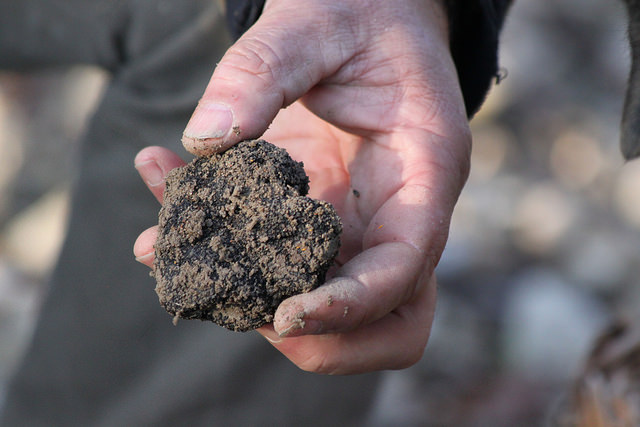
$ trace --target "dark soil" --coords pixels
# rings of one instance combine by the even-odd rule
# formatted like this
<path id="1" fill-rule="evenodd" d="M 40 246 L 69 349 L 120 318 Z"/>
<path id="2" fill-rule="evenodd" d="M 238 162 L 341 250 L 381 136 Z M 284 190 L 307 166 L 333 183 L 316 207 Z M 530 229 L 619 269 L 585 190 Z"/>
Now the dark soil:
<path id="1" fill-rule="evenodd" d="M 163 307 L 176 318 L 210 320 L 231 330 L 244 331 L 254 329 L 272 321 L 276 309 L 283 300 L 293 295 L 310 291 L 321 284 L 339 249 L 340 220 L 330 203 L 307 198 L 309 180 L 301 164 L 291 159 L 286 151 L 263 140 L 243 141 L 221 154 L 205 158 L 197 158 L 184 167 L 175 169 L 167 175 L 164 202 L 159 215 L 159 233 L 155 249 L 154 274 L 157 282 L 156 291 Z"/>

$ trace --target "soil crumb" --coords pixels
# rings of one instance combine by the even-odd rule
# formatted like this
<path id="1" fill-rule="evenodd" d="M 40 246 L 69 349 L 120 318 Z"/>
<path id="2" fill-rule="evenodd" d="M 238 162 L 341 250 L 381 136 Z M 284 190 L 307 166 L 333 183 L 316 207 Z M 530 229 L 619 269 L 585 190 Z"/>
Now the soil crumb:
<path id="1" fill-rule="evenodd" d="M 263 140 L 243 141 L 223 153 L 195 159 L 186 166 L 172 170 L 167 177 L 163 204 L 159 216 L 159 233 L 155 248 L 154 274 L 157 284 L 156 289 L 161 305 L 175 318 L 209 320 L 234 331 L 249 331 L 270 322 L 279 304 L 290 296 L 312 290 L 324 282 L 326 273 L 337 254 L 340 244 L 341 222 L 335 210 L 329 203 L 305 197 L 310 185 L 302 164 L 291 159 L 286 151 Z"/>

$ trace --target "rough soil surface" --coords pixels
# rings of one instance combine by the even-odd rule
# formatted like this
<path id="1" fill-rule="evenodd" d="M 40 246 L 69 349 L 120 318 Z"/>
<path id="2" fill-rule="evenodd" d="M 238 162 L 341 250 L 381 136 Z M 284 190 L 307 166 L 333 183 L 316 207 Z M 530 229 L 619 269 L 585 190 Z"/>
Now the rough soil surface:
<path id="1" fill-rule="evenodd" d="M 243 141 L 222 154 L 194 159 L 189 165 L 172 170 L 167 177 L 164 202 L 159 215 L 159 234 L 155 249 L 155 265 L 156 291 L 162 305 L 175 318 L 210 320 L 231 330 L 244 331 L 254 329 L 272 321 L 276 309 L 281 301 L 293 295 L 310 291 L 321 284 L 338 251 L 341 223 L 333 207 L 328 203 L 306 197 L 309 181 L 302 164 L 291 159 L 286 151 L 263 140 Z"/>

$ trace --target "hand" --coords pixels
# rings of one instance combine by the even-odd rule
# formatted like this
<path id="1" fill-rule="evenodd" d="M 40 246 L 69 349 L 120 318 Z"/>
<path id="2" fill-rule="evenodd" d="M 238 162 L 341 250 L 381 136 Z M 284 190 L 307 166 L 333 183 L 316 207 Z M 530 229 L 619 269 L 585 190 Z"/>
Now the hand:
<path id="1" fill-rule="evenodd" d="M 287 149 L 294 159 L 303 161 L 311 181 L 310 196 L 332 202 L 343 221 L 342 245 L 335 274 L 320 289 L 285 300 L 278 309 L 273 323 L 258 331 L 300 368 L 315 372 L 341 374 L 404 368 L 420 360 L 431 329 L 436 293 L 434 270 L 446 242 L 451 213 L 469 171 L 470 139 L 462 98 L 448 48 L 448 32 L 443 7 L 437 0 L 403 0 L 384 2 L 357 0 L 268 0 L 262 18 L 224 55 L 185 131 L 183 142 L 188 151 L 199 153 L 225 149 L 240 140 L 260 136 Z M 176 154 L 156 147 L 143 150 L 135 159 L 142 177 L 160 200 L 164 186 L 160 177 L 181 162 Z M 155 228 L 142 233 L 133 250 L 143 263 L 151 265 Z"/>

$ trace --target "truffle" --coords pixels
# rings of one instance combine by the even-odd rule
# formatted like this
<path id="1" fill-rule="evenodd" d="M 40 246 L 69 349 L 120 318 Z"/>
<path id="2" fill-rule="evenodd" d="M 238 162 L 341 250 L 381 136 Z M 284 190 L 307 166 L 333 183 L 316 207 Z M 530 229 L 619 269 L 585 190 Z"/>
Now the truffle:
<path id="1" fill-rule="evenodd" d="M 175 318 L 209 320 L 234 331 L 252 330 L 272 321 L 278 305 L 285 299 L 293 295 L 310 291 L 321 284 L 339 249 L 340 220 L 331 204 L 306 197 L 310 184 L 302 163 L 292 160 L 286 151 L 263 140 L 253 140 L 239 143 L 225 152 L 208 157 L 199 157 L 183 167 L 172 170 L 167 176 L 163 205 L 159 214 L 159 231 L 155 249 L 154 274 L 157 284 L 156 289 L 161 305 Z"/>

